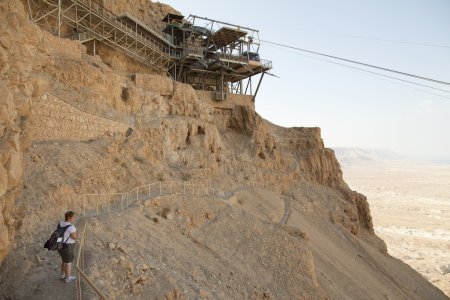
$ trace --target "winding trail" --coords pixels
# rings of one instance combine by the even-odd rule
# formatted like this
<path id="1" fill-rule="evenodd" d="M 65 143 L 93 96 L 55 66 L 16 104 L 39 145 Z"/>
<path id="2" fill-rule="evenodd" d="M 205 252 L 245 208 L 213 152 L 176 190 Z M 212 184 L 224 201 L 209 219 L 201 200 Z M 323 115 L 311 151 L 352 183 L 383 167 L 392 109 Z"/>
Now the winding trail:
<path id="1" fill-rule="evenodd" d="M 218 200 L 223 201 L 228 203 L 229 198 L 236 195 L 237 191 L 242 191 L 247 189 L 256 188 L 251 186 L 243 186 L 233 190 L 225 191 L 210 187 L 193 184 L 185 182 L 170 181 L 164 182 L 156 182 L 135 188 L 127 192 L 115 193 L 93 194 L 85 194 L 80 196 L 80 200 L 76 202 L 74 201 L 71 206 L 74 210 L 82 212 L 82 217 L 95 217 L 101 215 L 124 210 L 134 204 L 155 199 L 164 196 L 176 195 L 203 196 L 210 196 Z M 284 203 L 284 212 L 279 224 L 286 225 L 288 219 L 290 214 L 291 197 L 280 195 Z"/>

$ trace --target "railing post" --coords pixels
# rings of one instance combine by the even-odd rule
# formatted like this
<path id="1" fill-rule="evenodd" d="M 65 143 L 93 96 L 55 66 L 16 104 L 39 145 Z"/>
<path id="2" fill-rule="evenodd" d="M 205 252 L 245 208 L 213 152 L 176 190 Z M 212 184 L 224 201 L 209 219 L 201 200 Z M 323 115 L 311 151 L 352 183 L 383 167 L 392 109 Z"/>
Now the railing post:
<path id="1" fill-rule="evenodd" d="M 159 194 L 161 197 L 162 193 L 161 180 L 159 183 Z"/>
<path id="2" fill-rule="evenodd" d="M 124 207 L 123 204 L 123 198 L 124 194 L 122 192 L 121 197 L 121 207 L 122 211 Z"/>
<path id="3" fill-rule="evenodd" d="M 151 198 L 151 184 L 149 184 L 148 189 L 149 194 L 149 198 Z"/>
<path id="4" fill-rule="evenodd" d="M 85 263 L 85 251 L 87 235 L 87 225 L 85 225 L 85 227 L 83 235 L 83 240 L 82 257 L 82 268 L 83 272 L 85 270 L 84 265 L 85 267 L 84 261 Z"/>

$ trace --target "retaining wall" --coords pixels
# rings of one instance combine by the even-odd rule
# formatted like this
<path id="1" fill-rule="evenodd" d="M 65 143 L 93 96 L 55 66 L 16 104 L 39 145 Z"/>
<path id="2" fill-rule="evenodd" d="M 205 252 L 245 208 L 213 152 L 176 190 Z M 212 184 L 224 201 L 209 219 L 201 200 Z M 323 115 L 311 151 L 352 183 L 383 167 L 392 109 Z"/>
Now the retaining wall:
<path id="1" fill-rule="evenodd" d="M 78 141 L 87 140 L 101 136 L 107 133 L 124 133 L 128 130 L 129 126 L 125 124 L 95 115 L 84 112 L 68 104 L 56 97 L 50 94 L 44 94 L 43 96 L 34 98 L 31 107 L 31 121 L 30 136 L 32 141 L 65 140 L 74 140 Z"/>

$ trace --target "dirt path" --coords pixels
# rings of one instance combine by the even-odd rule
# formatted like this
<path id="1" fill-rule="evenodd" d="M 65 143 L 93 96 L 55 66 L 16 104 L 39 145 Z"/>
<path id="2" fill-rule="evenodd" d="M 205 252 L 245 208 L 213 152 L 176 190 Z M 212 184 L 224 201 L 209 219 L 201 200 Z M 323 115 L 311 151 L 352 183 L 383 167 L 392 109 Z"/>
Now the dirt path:
<path id="1" fill-rule="evenodd" d="M 43 241 L 35 242 L 29 242 L 28 238 L 24 238 L 22 249 L 14 252 L 6 259 L 2 266 L 2 273 L 6 275 L 0 281 L 0 285 L 1 289 L 0 294 L 0 299 L 49 299 L 49 295 L 53 299 L 75 299 L 76 287 L 75 283 L 67 284 L 59 278 L 59 270 L 60 258 L 57 252 L 50 252 L 42 248 Z M 128 206 L 123 208 L 119 205 L 112 207 L 104 207 L 99 212 L 99 216 L 96 218 L 97 209 L 86 211 L 86 216 L 96 219 L 102 218 L 111 213 L 125 211 L 129 208 L 133 209 L 147 201 L 164 198 L 172 195 L 172 191 L 163 189 L 162 194 L 150 197 L 142 195 Z M 279 223 L 286 224 L 290 211 L 290 198 L 285 197 L 283 202 L 284 206 L 284 213 Z M 78 219 L 78 231 L 82 228 L 81 224 L 85 223 L 83 218 Z M 18 269 L 26 271 L 19 273 L 13 271 Z M 17 282 L 21 282 L 21 288 L 17 289 Z M 28 260 L 29 253 L 34 253 Z M 216 199 L 221 203 L 224 199 Z M 173 195 L 180 196 L 175 191 Z M 275 194 L 270 197 L 272 200 Z M 72 274 L 76 273 L 73 269 Z"/>
<path id="2" fill-rule="evenodd" d="M 40 245 L 35 245 L 28 248 L 26 252 L 20 250 L 9 256 L 3 263 L 1 273 L 5 275 L 0 282 L 0 299 L 51 299 L 75 299 L 75 282 L 67 284 L 63 280 L 59 278 L 60 258 L 56 252 L 42 251 Z M 20 289 L 17 288 L 17 282 L 20 282 Z M 40 253 L 37 255 L 30 255 L 30 253 Z M 21 272 L 16 272 L 16 270 L 21 270 Z"/>

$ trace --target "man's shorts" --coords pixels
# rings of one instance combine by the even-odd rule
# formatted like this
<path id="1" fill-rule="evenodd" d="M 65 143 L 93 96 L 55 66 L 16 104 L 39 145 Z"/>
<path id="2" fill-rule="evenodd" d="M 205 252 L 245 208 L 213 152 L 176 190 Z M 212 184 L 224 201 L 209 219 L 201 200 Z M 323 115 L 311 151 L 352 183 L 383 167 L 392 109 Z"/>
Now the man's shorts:
<path id="1" fill-rule="evenodd" d="M 66 244 L 62 249 L 58 251 L 62 259 L 62 262 L 65 263 L 71 263 L 74 259 L 74 249 L 75 243 L 71 243 L 73 244 Z"/>

